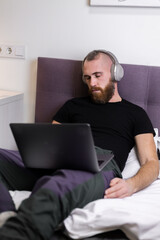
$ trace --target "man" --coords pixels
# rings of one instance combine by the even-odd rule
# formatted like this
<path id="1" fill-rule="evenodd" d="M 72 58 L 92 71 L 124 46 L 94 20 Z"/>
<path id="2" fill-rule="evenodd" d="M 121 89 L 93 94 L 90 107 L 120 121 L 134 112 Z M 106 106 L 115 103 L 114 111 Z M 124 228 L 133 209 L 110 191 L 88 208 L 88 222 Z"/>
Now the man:
<path id="1" fill-rule="evenodd" d="M 117 81 L 118 80 L 116 66 L 116 59 L 113 54 L 101 50 L 97 50 L 88 54 L 83 62 L 83 81 L 87 84 L 89 91 L 89 97 L 77 98 L 67 101 L 54 117 L 53 124 L 59 124 L 65 122 L 70 122 L 77 123 L 88 122 L 91 126 L 95 143 L 99 148 L 113 150 L 116 159 L 111 162 L 99 174 L 94 174 L 86 172 L 69 170 L 59 170 L 46 176 L 44 172 L 41 174 L 34 172 L 27 172 L 19 166 L 15 171 L 23 172 L 23 174 L 30 176 L 31 181 L 30 188 L 35 184 L 31 197 L 24 201 L 19 208 L 17 216 L 8 220 L 4 226 L 0 229 L 0 240 L 18 239 L 28 240 L 37 239 L 50 239 L 56 228 L 70 212 L 74 207 L 82 207 L 89 202 L 101 198 L 121 198 L 132 195 L 135 192 L 144 188 L 154 181 L 158 177 L 159 168 L 155 145 L 153 139 L 154 131 L 151 123 L 143 109 L 122 99 L 118 92 Z M 129 151 L 136 144 L 141 167 L 137 174 L 132 178 L 125 180 L 122 179 L 119 169 L 123 170 Z M 11 180 L 9 181 L 5 175 L 5 171 L 1 172 L 1 182 L 10 190 Z M 4 170 L 5 168 L 4 154 L 1 153 L 1 165 Z M 12 163 L 11 169 L 15 168 Z M 16 188 L 17 183 L 12 187 Z M 122 75 L 120 67 L 120 75 Z M 24 181 L 22 176 L 22 182 Z"/>
<path id="2" fill-rule="evenodd" d="M 151 182 L 157 178 L 158 170 L 158 161 L 154 143 L 153 138 L 153 133 L 147 133 L 145 130 L 144 133 L 140 133 L 135 135 L 135 142 L 137 146 L 139 157 L 140 162 L 142 166 L 137 175 L 132 178 L 125 181 L 121 179 L 115 179 L 111 181 L 111 188 L 106 191 L 105 197 L 123 197 L 131 195 L 136 192 L 148 186 Z M 92 61 L 85 60 L 83 70 L 84 78 L 87 84 L 89 89 L 93 96 L 93 100 L 94 99 L 102 97 L 103 89 L 109 94 L 107 101 L 111 103 L 121 102 L 122 100 L 118 92 L 117 85 L 116 81 L 113 83 L 110 77 L 111 76 L 109 72 L 112 66 L 113 62 L 106 54 L 102 52 Z M 106 68 L 109 66 L 108 70 Z M 103 103 L 103 98 L 102 101 Z"/>
<path id="3" fill-rule="evenodd" d="M 141 109 L 123 100 L 120 96 L 118 92 L 117 83 L 114 79 L 111 79 L 111 70 L 113 63 L 113 54 L 104 51 L 98 50 L 99 51 L 94 51 L 88 54 L 83 63 L 83 77 L 84 81 L 88 86 L 91 97 L 95 103 L 99 104 L 103 104 L 107 103 L 111 105 L 110 110 L 113 111 L 113 104 L 117 104 L 120 112 L 117 111 L 117 118 L 115 121 L 118 126 L 118 129 L 124 127 L 120 124 L 122 124 L 120 115 L 123 114 L 122 110 L 119 105 L 126 106 L 125 112 L 129 108 L 131 108 L 129 114 L 132 114 L 131 111 L 137 111 L 137 114 L 146 114 Z M 111 188 L 105 191 L 105 197 L 109 198 L 118 197 L 125 197 L 131 195 L 136 192 L 144 188 L 157 178 L 158 170 L 158 161 L 153 138 L 153 130 L 149 129 L 150 133 L 145 128 L 140 130 L 142 132 L 137 132 L 134 140 L 137 146 L 139 157 L 140 162 L 142 166 L 137 175 L 132 178 L 127 180 L 119 179 L 113 179 L 110 184 Z M 140 115 L 137 117 L 142 120 L 141 127 L 145 122 L 146 116 Z M 114 149 L 115 142 L 115 138 L 113 138 L 114 143 L 108 144 L 108 149 Z M 126 156 L 121 163 L 121 168 L 119 164 L 119 166 L 122 172 L 125 164 Z M 126 151 L 122 146 L 121 151 Z M 120 142 L 118 142 L 117 148 L 119 148 Z M 111 141 L 111 136 L 109 136 L 109 141 Z M 113 114 L 113 112 L 109 112 L 108 114 Z M 118 131 L 116 125 L 115 129 Z M 127 116 L 128 118 L 133 115 Z M 113 116 L 116 118 L 116 115 Z M 107 114 L 107 118 L 109 117 Z M 124 126 L 125 128 L 128 126 Z M 99 112 L 96 113 L 99 114 Z M 126 124 L 126 122 L 123 123 Z"/>

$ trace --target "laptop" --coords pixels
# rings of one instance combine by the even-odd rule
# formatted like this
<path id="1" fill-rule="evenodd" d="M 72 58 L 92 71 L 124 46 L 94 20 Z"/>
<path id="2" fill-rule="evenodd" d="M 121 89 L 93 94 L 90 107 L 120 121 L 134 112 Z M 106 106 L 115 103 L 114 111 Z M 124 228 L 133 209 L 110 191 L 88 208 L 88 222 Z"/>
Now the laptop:
<path id="1" fill-rule="evenodd" d="M 17 145 L 19 151 L 25 166 L 29 168 L 46 169 L 70 169 L 87 171 L 92 172 L 97 172 L 101 171 L 114 156 L 111 151 L 102 153 L 98 156 L 97 156 L 92 135 L 91 128 L 89 124 L 62 124 L 40 123 L 11 123 L 10 126 Z"/>

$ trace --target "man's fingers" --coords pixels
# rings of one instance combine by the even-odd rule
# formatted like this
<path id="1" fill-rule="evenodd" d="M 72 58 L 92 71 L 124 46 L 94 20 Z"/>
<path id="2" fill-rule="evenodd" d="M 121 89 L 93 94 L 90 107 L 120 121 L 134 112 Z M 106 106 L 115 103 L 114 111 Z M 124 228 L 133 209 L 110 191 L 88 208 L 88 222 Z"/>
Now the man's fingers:
<path id="1" fill-rule="evenodd" d="M 112 186 L 118 183 L 123 179 L 120 178 L 113 178 L 110 182 L 110 186 Z"/>
<path id="2" fill-rule="evenodd" d="M 124 189 L 120 187 L 112 187 L 114 188 L 107 189 L 105 192 L 104 198 L 120 198 L 125 195 L 126 195 L 126 193 L 125 189 Z"/>
<path id="3" fill-rule="evenodd" d="M 114 178 L 114 180 L 113 178 L 110 184 L 110 188 L 109 188 L 105 191 L 104 198 L 122 198 L 128 196 L 128 191 L 126 181 L 122 179 L 118 178 Z"/>

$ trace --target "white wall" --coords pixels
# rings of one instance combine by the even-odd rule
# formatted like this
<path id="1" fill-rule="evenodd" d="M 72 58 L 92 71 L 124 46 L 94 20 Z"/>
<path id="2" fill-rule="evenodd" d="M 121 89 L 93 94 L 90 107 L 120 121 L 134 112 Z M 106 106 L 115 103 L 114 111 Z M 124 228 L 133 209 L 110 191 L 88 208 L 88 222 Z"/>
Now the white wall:
<path id="1" fill-rule="evenodd" d="M 120 62 L 129 63 L 160 66 L 160 12 L 160 8 L 143 8 L 97 7 L 89 7 L 89 0 L 0 0 L 0 44 L 21 44 L 26 45 L 27 49 L 26 60 L 0 58 L 0 89 L 16 90 L 24 92 L 25 96 L 24 107 L 25 112 L 24 121 L 34 121 L 35 94 L 36 84 L 36 77 L 37 57 L 40 56 L 76 59 L 82 59 L 91 50 L 101 48 L 109 50 L 116 54 Z"/>

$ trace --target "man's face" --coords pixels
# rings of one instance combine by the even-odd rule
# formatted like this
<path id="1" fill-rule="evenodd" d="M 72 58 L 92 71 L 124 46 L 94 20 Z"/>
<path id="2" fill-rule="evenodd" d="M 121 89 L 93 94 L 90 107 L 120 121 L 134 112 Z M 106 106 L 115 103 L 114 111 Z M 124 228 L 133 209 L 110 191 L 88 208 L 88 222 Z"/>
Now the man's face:
<path id="1" fill-rule="evenodd" d="M 84 80 L 88 86 L 89 90 L 89 93 L 94 101 L 97 103 L 103 103 L 103 104 L 110 101 L 110 100 L 114 94 L 114 88 L 115 90 L 114 83 L 111 79 L 111 74 L 110 70 L 112 63 L 110 59 L 105 56 L 100 55 L 95 59 L 91 61 L 85 61 L 83 68 L 83 76 Z"/>

